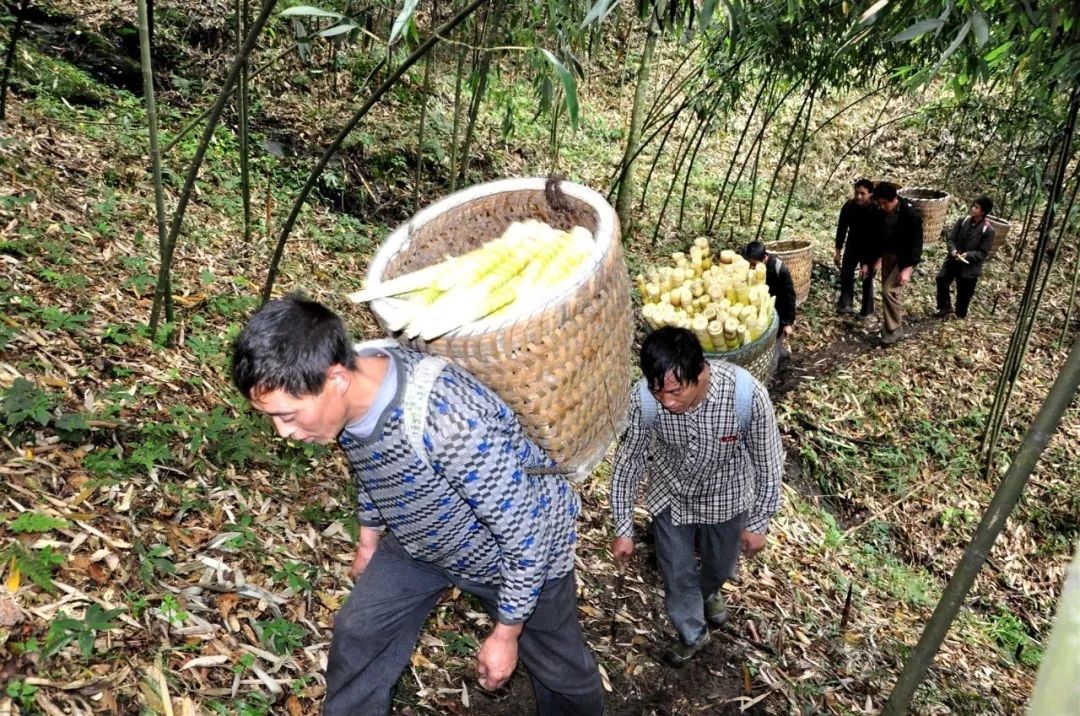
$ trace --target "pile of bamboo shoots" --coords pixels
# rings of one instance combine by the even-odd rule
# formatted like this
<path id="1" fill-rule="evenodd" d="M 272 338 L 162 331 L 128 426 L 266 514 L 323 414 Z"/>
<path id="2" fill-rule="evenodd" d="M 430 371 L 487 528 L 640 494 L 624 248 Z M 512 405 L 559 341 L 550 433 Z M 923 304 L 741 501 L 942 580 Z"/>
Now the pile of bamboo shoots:
<path id="1" fill-rule="evenodd" d="M 389 330 L 412 339 L 432 340 L 474 321 L 503 314 L 528 306 L 538 306 L 564 289 L 596 248 L 591 232 L 578 225 L 568 232 L 556 229 L 538 220 L 512 223 L 499 238 L 486 242 L 477 249 L 416 271 L 381 282 L 349 296 L 355 304 L 393 296 L 382 316 Z"/>
<path id="2" fill-rule="evenodd" d="M 645 275 L 637 275 L 636 281 L 642 300 L 642 316 L 653 330 L 666 325 L 682 327 L 693 331 L 706 351 L 719 353 L 733 350 L 753 341 L 766 332 L 772 319 L 775 303 L 765 283 L 765 266 L 763 262 L 752 268 L 746 260 L 731 250 L 724 250 L 714 258 L 707 239 L 698 237 L 687 254 L 678 251 L 671 255 L 672 264 L 651 270 Z"/>

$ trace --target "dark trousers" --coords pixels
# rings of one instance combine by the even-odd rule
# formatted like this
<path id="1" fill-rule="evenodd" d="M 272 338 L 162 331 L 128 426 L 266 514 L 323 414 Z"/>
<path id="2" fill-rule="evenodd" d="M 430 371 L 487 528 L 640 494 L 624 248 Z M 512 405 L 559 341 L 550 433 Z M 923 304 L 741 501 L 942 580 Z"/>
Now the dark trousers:
<path id="1" fill-rule="evenodd" d="M 957 261 L 947 259 L 939 271 L 936 278 L 937 292 L 937 310 L 942 311 L 951 311 L 951 284 L 955 279 L 956 285 L 956 315 L 961 318 L 966 317 L 970 302 L 974 294 L 978 277 L 965 278 L 960 275 L 960 267 Z"/>
<path id="2" fill-rule="evenodd" d="M 847 246 L 844 251 L 840 271 L 840 294 L 838 304 L 838 310 L 850 309 L 853 304 L 855 283 L 860 263 L 856 252 Z M 875 271 L 871 265 L 867 276 L 862 281 L 861 309 L 860 314 L 866 316 L 873 314 L 874 310 L 873 282 Z"/>
<path id="3" fill-rule="evenodd" d="M 695 643 L 703 634 L 706 628 L 704 601 L 737 573 L 741 534 L 746 518 L 745 512 L 721 523 L 673 525 L 668 509 L 653 517 L 652 527 L 654 532 L 656 553 L 664 582 L 666 611 L 681 639 L 687 644 Z"/>
<path id="4" fill-rule="evenodd" d="M 408 664 L 423 624 L 447 587 L 454 585 L 478 598 L 494 620 L 499 588 L 453 577 L 439 567 L 412 559 L 390 534 L 385 536 L 336 618 L 328 662 L 323 716 L 361 716 L 389 714 L 396 682 Z M 536 608 L 519 637 L 519 658 L 530 672 L 539 716 L 594 716 L 604 711 L 602 688 L 596 663 L 586 646 L 578 619 L 575 574 L 545 582 Z"/>

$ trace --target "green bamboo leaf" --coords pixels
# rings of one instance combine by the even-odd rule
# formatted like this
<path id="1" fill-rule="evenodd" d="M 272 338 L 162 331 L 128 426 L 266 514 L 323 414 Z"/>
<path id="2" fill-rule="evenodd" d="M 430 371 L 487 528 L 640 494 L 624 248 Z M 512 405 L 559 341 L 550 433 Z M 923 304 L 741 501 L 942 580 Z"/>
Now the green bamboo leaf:
<path id="1" fill-rule="evenodd" d="M 573 75 L 561 61 L 550 51 L 540 48 L 541 52 L 551 65 L 563 85 L 565 100 L 571 119 L 571 124 L 574 130 L 578 129 L 579 109 L 576 81 Z"/>
<path id="2" fill-rule="evenodd" d="M 705 0 L 702 4 L 698 17 L 699 28 L 702 30 L 708 29 L 712 24 L 714 12 L 716 4 L 716 0 Z"/>
<path id="3" fill-rule="evenodd" d="M 295 6 L 285 10 L 280 13 L 281 16 L 297 16 L 320 17 L 343 19 L 345 16 L 337 12 L 325 10 L 312 6 Z"/>
<path id="4" fill-rule="evenodd" d="M 890 38 L 890 42 L 902 42 L 912 40 L 930 32 L 939 30 L 943 26 L 943 21 L 939 19 L 927 19 L 916 22 Z"/>
<path id="5" fill-rule="evenodd" d="M 394 22 L 391 31 L 388 43 L 393 44 L 398 37 L 406 27 L 414 12 L 418 4 L 419 0 L 404 0 L 401 10 Z"/>
<path id="6" fill-rule="evenodd" d="M 876 18 L 878 13 L 888 5 L 889 0 L 878 0 L 860 15 L 858 24 L 865 24 L 872 23 Z"/>
<path id="7" fill-rule="evenodd" d="M 970 19 L 976 42 L 977 47 L 981 48 L 985 45 L 989 38 L 989 34 L 987 21 L 984 15 L 977 10 L 974 10 Z"/>

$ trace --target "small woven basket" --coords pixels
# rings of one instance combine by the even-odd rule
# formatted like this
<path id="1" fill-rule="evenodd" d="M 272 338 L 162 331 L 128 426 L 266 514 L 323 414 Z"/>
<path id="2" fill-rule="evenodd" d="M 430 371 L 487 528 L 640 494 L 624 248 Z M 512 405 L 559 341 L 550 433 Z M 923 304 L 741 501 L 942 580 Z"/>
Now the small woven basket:
<path id="1" fill-rule="evenodd" d="M 949 209 L 950 194 L 936 189 L 921 187 L 899 189 L 898 194 L 909 201 L 922 217 L 924 242 L 929 243 L 940 239 L 945 219 Z"/>
<path id="2" fill-rule="evenodd" d="M 993 243 L 988 254 L 993 254 L 999 247 L 1005 244 L 1011 227 L 1011 222 L 988 214 L 986 218 L 994 229 L 995 233 Z"/>
<path id="3" fill-rule="evenodd" d="M 580 268 L 566 289 L 542 303 L 473 322 L 432 341 L 397 339 L 419 351 L 443 356 L 470 372 L 492 389 L 512 408 L 526 431 L 572 480 L 587 477 L 625 426 L 629 396 L 632 317 L 628 276 L 621 247 L 618 219 L 612 207 L 595 191 L 574 183 L 524 177 L 481 184 L 455 193 L 425 208 L 388 237 L 372 261 L 367 274 L 368 287 L 437 262 L 449 255 L 459 255 L 501 235 L 512 222 L 534 218 L 566 231 L 579 224 L 592 232 L 597 246 L 586 265 Z M 370 305 L 383 328 L 393 303 L 381 298 Z"/>
<path id="4" fill-rule="evenodd" d="M 776 368 L 777 360 L 775 348 L 779 327 L 779 318 L 777 313 L 774 309 L 772 320 L 767 330 L 755 340 L 737 349 L 721 353 L 706 353 L 707 358 L 723 360 L 743 367 L 763 384 L 767 386 Z"/>
<path id="5" fill-rule="evenodd" d="M 812 246 L 809 241 L 801 240 L 789 240 L 766 244 L 766 250 L 769 255 L 777 256 L 788 268 L 791 274 L 796 294 L 796 305 L 801 305 L 807 298 L 809 294 L 812 270 Z"/>

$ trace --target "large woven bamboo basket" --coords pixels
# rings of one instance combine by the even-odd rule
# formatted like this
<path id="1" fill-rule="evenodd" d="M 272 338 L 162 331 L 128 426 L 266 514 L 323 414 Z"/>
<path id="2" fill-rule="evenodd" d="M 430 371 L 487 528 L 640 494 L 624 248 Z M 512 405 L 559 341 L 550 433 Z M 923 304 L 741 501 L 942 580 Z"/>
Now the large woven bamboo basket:
<path id="1" fill-rule="evenodd" d="M 774 309 L 772 320 L 768 329 L 755 340 L 735 350 L 721 353 L 707 353 L 706 357 L 726 361 L 743 367 L 762 383 L 767 385 L 775 370 L 777 362 L 775 347 L 779 328 L 779 318 L 777 313 Z"/>
<path id="2" fill-rule="evenodd" d="M 995 230 L 994 240 L 989 253 L 992 254 L 1001 246 L 1005 244 L 1011 227 L 1011 222 L 992 215 L 987 215 L 986 219 Z"/>
<path id="3" fill-rule="evenodd" d="M 950 195 L 943 191 L 931 188 L 919 187 L 899 189 L 898 194 L 909 201 L 922 217 L 924 242 L 933 242 L 940 238 L 949 206 Z"/>
<path id="4" fill-rule="evenodd" d="M 812 246 L 809 241 L 801 240 L 789 240 L 766 244 L 767 254 L 777 256 L 788 268 L 791 274 L 796 294 L 796 305 L 801 305 L 808 297 L 810 286 L 812 270 Z"/>
<path id="5" fill-rule="evenodd" d="M 526 431 L 573 480 L 587 476 L 625 426 L 629 396 L 632 315 L 627 270 L 623 259 L 617 215 L 601 195 L 579 184 L 524 178 L 491 182 L 460 191 L 426 207 L 388 237 L 370 265 L 367 277 L 369 286 L 475 248 L 499 236 L 511 222 L 535 218 L 566 231 L 579 224 L 592 231 L 596 245 L 591 259 L 578 271 L 568 288 L 544 303 L 468 324 L 431 342 L 399 340 L 417 350 L 446 357 L 487 384 L 513 409 Z M 381 298 L 370 305 L 383 327 L 393 302 Z"/>

